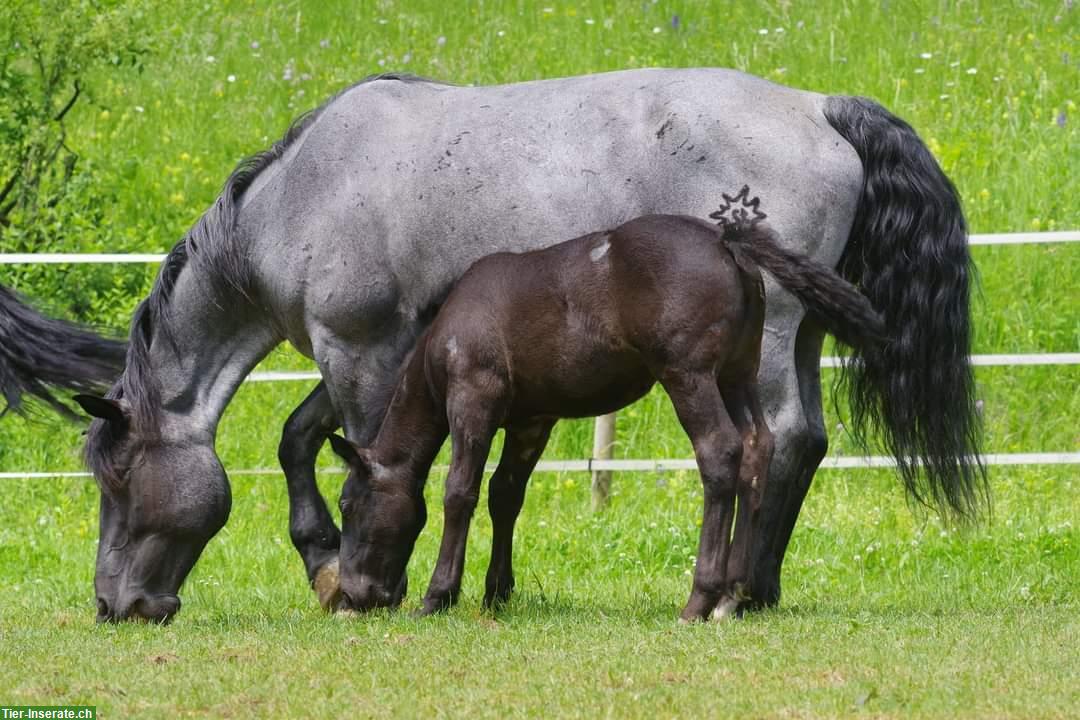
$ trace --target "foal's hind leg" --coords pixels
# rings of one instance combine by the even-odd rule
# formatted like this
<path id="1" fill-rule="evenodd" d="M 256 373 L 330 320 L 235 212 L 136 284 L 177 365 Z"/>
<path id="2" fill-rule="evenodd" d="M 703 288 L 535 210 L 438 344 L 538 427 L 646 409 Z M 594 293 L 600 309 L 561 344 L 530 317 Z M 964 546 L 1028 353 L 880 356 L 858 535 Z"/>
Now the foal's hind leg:
<path id="1" fill-rule="evenodd" d="M 692 592 L 681 617 L 684 622 L 707 618 L 720 600 L 726 588 L 726 576 L 739 465 L 743 446 L 742 440 L 727 411 L 712 373 L 672 374 L 660 380 L 672 401 L 681 424 L 692 441 L 703 484 L 704 510 Z"/>
<path id="2" fill-rule="evenodd" d="M 713 612 L 714 619 L 721 619 L 734 613 L 740 602 L 749 598 L 749 589 L 752 582 L 752 555 L 760 534 L 759 520 L 761 501 L 765 490 L 769 464 L 773 455 L 774 439 L 765 421 L 755 381 L 724 388 L 723 395 L 729 412 L 742 438 L 743 448 L 737 488 L 737 511 L 733 541 L 726 574 L 727 589 L 724 597 Z"/>
<path id="3" fill-rule="evenodd" d="M 489 482 L 489 510 L 493 524 L 492 552 L 486 578 L 486 587 L 483 603 L 485 607 L 494 607 L 506 601 L 513 590 L 512 549 L 514 526 L 523 504 L 527 482 L 548 441 L 554 422 L 543 420 L 528 424 L 512 426 L 506 430 L 506 437 L 499 463 Z"/>

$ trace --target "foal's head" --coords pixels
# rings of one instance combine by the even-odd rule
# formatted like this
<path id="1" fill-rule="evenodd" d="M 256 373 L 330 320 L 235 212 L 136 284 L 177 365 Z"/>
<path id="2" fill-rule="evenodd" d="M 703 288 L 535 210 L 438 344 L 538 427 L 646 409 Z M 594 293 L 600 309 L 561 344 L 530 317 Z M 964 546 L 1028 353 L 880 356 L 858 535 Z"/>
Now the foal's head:
<path id="1" fill-rule="evenodd" d="M 426 521 L 426 508 L 421 485 L 400 474 L 408 471 L 405 467 L 391 468 L 377 463 L 369 452 L 336 435 L 329 436 L 334 451 L 348 463 L 349 472 L 341 494 L 340 505 L 343 531 L 339 559 L 343 609 L 363 610 L 400 605 L 407 586 L 406 567 L 416 540 Z"/>

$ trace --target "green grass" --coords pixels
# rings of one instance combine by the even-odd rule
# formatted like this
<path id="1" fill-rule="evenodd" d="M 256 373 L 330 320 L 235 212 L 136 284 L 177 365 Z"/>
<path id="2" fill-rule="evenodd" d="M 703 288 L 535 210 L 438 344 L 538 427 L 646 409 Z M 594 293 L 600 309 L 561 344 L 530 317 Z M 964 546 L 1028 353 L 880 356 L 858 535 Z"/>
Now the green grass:
<path id="1" fill-rule="evenodd" d="M 481 511 L 472 534 L 462 605 L 446 616 L 416 622 L 403 613 L 342 620 L 320 614 L 289 542 L 281 477 L 235 477 L 233 518 L 210 546 L 183 589 L 184 609 L 171 627 L 95 627 L 92 587 L 97 490 L 86 480 L 0 481 L 0 703 L 90 703 L 109 716 L 540 716 L 720 716 L 1069 717 L 1078 706 L 1079 500 L 1075 467 L 995 468 L 993 523 L 961 534 L 909 510 L 891 474 L 877 471 L 822 471 L 814 483 L 786 560 L 782 606 L 727 625 L 676 626 L 674 620 L 688 593 L 701 493 L 694 473 L 617 475 L 611 509 L 598 517 L 588 512 L 587 476 L 538 474 L 530 490 L 515 547 L 520 594 L 494 618 L 478 611 L 491 527 Z M 798 87 L 875 97 L 915 125 L 956 182 L 974 232 L 1079 228 L 1075 181 L 1080 174 L 1076 81 L 1077 11 L 1057 2 L 862 2 L 796 3 L 612 2 L 444 4 L 425 0 L 411 3 L 189 2 L 151 4 L 147 16 L 157 49 L 142 74 L 120 70 L 97 79 L 71 117 L 69 143 L 110 192 L 109 225 L 60 250 L 166 249 L 211 202 L 234 163 L 278 138 L 295 115 L 365 74 L 396 68 L 459 82 L 504 82 L 648 65 L 730 65 Z M 1075 352 L 1080 346 L 1080 312 L 1074 299 L 1080 248 L 1074 245 L 974 248 L 983 288 L 974 305 L 976 353 Z M 1080 371 L 1075 367 L 977 369 L 990 452 L 1073 451 L 1080 446 Z M 217 447 L 228 469 L 274 467 L 278 427 L 309 388 L 304 382 L 244 385 L 223 421 Z M 50 418 L 0 421 L 0 470 L 78 470 L 79 429 Z M 658 391 L 620 416 L 619 457 L 688 457 L 691 449 Z M 32 296 L 43 279 L 80 283 L 90 273 L 134 274 L 148 287 L 152 267 L 4 268 L 1 280 Z M 435 511 L 411 565 L 413 608 L 431 570 L 442 517 Z M 546 457 L 583 458 L 591 447 L 589 422 L 562 423 Z M 855 451 L 827 400 L 832 454 Z M 339 465 L 324 452 L 323 491 L 336 499 Z M 264 362 L 263 369 L 310 367 L 284 349 Z M 130 315 L 135 296 L 118 298 L 110 324 Z M 439 504 L 440 477 L 429 484 L 430 503 Z"/>

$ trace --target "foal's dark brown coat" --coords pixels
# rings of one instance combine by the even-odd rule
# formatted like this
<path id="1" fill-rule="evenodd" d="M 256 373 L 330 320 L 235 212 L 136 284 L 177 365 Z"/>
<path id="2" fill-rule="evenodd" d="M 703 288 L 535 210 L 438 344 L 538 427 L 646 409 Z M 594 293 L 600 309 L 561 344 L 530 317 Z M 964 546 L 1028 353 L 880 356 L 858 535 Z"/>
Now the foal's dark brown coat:
<path id="1" fill-rule="evenodd" d="M 706 618 L 726 596 L 737 597 L 748 580 L 754 527 L 773 445 L 755 390 L 765 309 L 759 265 L 769 271 L 845 342 L 861 345 L 882 333 L 880 320 L 865 298 L 828 268 L 781 249 L 765 225 L 720 228 L 690 217 L 647 215 L 609 232 L 591 234 L 542 250 L 520 254 L 499 253 L 480 260 L 465 273 L 408 360 L 390 408 L 371 449 L 360 449 L 336 437 L 333 446 L 352 466 L 342 494 L 341 584 L 347 607 L 362 609 L 401 602 L 406 564 L 426 517 L 422 489 L 433 459 L 448 433 L 452 441 L 452 463 L 445 489 L 445 526 L 439 557 L 422 609 L 427 614 L 454 604 L 460 591 L 466 540 L 492 438 L 499 427 L 507 428 L 505 447 L 489 488 L 494 537 L 484 603 L 504 601 L 513 587 L 511 556 L 513 527 L 522 505 L 526 483 L 558 418 L 591 416 L 618 410 L 644 395 L 656 381 L 663 384 L 693 445 L 704 488 L 704 513 L 696 573 L 683 619 Z M 739 500 L 735 539 L 730 541 L 737 496 Z"/>

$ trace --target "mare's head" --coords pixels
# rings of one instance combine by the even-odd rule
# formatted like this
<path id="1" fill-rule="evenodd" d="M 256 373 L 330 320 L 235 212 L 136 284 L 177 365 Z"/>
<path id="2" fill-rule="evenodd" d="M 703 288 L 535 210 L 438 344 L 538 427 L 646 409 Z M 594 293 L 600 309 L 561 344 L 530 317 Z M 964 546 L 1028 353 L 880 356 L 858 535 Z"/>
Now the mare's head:
<path id="1" fill-rule="evenodd" d="M 406 568 L 417 538 L 426 521 L 426 508 L 421 485 L 394 475 L 408 470 L 404 467 L 389 468 L 376 462 L 369 451 L 358 447 L 338 435 L 329 435 L 333 450 L 349 465 L 349 472 L 341 494 L 342 542 L 339 555 L 342 608 L 361 611 L 382 607 L 396 607 L 403 600 L 407 586 Z"/>
<path id="2" fill-rule="evenodd" d="M 138 416 L 127 401 L 80 395 L 75 399 L 95 419 L 90 428 L 86 455 L 101 489 L 100 528 L 95 577 L 98 621 L 138 620 L 167 623 L 180 608 L 179 589 L 210 538 L 224 525 L 230 511 L 231 497 L 226 475 L 210 443 L 188 440 L 165 440 L 155 428 L 140 427 Z"/>

